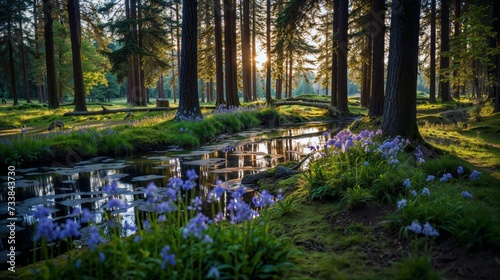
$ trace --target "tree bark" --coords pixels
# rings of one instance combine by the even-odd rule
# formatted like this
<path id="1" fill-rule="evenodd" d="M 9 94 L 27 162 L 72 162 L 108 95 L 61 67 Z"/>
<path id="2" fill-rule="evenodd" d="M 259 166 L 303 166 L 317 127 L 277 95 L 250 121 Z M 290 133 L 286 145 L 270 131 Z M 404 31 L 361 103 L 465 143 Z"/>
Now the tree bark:
<path id="1" fill-rule="evenodd" d="M 225 53 L 225 65 L 226 75 L 225 79 L 226 87 L 226 98 L 228 106 L 233 106 L 238 107 L 240 106 L 238 94 L 237 76 L 236 39 L 236 0 L 224 0 L 224 15 Z"/>
<path id="2" fill-rule="evenodd" d="M 442 103 L 447 102 L 451 100 L 450 95 L 450 85 L 449 81 L 444 73 L 445 69 L 449 68 L 449 57 L 443 55 L 443 52 L 449 52 L 449 24 L 450 26 L 449 17 L 449 6 L 447 0 L 441 0 L 441 46 L 440 53 L 441 51 L 440 58 L 440 80 L 439 84 L 440 88 Z"/>
<path id="3" fill-rule="evenodd" d="M 365 61 L 363 64 L 363 70 L 362 88 L 360 104 L 361 107 L 368 107 L 370 103 L 370 99 L 371 95 L 370 93 L 371 89 L 371 69 L 372 65 L 371 61 L 372 57 L 371 52 L 372 54 L 372 35 L 367 33 L 365 36 L 365 52 L 366 54 Z"/>
<path id="4" fill-rule="evenodd" d="M 436 80 L 435 82 L 436 74 L 436 64 L 435 60 L 436 54 L 436 15 L 435 17 L 436 11 L 436 0 L 431 0 L 431 17 L 430 21 L 431 25 L 430 36 L 430 76 L 429 80 L 430 82 L 429 103 L 436 103 Z"/>
<path id="5" fill-rule="evenodd" d="M 220 0 L 214 0 L 214 15 L 215 43 L 216 75 L 216 100 L 215 105 L 218 106 L 226 103 L 224 97 L 224 84 L 223 61 L 222 31 L 221 22 L 221 15 Z"/>
<path id="6" fill-rule="evenodd" d="M 495 58 L 493 59 L 493 63 L 496 63 L 496 82 L 494 86 L 494 94 L 495 98 L 494 107 L 494 112 L 500 112 L 500 54 L 496 54 Z M 497 49 L 500 48 L 500 1 L 494 1 L 493 6 L 493 14 L 495 17 L 497 19 L 493 21 L 493 29 L 496 33 L 496 38 L 494 39 L 494 43 Z"/>
<path id="7" fill-rule="evenodd" d="M 71 42 L 72 54 L 74 86 L 75 106 L 75 111 L 87 111 L 86 102 L 85 96 L 86 94 L 84 86 L 82 65 L 81 50 L 81 38 L 80 15 L 80 9 L 79 0 L 68 0 L 68 15 L 69 21 Z"/>
<path id="8" fill-rule="evenodd" d="M 199 105 L 198 92 L 197 69 L 197 1 L 184 1 L 182 11 L 182 24 L 181 67 L 179 75 L 180 84 L 179 85 L 179 105 L 175 120 L 179 121 L 188 119 L 193 120 L 202 118 L 201 110 Z"/>
<path id="9" fill-rule="evenodd" d="M 457 38 L 460 34 L 460 25 L 459 20 L 461 9 L 461 0 L 455 0 L 455 5 L 454 9 L 455 13 L 454 24 L 454 37 Z M 460 98 L 460 86 L 458 83 L 454 83 L 453 86 L 452 92 L 453 94 L 453 98 L 458 99 Z M 458 56 L 453 57 L 453 64 L 455 64 L 455 67 L 458 67 Z M 458 71 L 455 69 L 453 72 L 453 76 L 455 77 L 458 75 Z"/>
<path id="10" fill-rule="evenodd" d="M 384 52 L 385 30 L 385 0 L 372 0 L 372 20 L 373 18 L 372 26 L 374 29 L 372 33 L 372 66 L 371 75 L 372 79 L 371 90 L 372 95 L 370 100 L 369 117 L 382 116 L 384 111 Z"/>
<path id="11" fill-rule="evenodd" d="M 251 95 L 252 97 L 251 88 L 251 63 L 250 40 L 250 0 L 243 0 L 243 14 L 242 18 L 243 24 L 241 39 L 242 61 L 243 89 L 243 93 L 244 101 L 247 102 L 251 101 Z"/>
<path id="12" fill-rule="evenodd" d="M 44 31 L 46 58 L 47 83 L 48 97 L 48 108 L 52 109 L 56 109 L 60 107 L 57 93 L 56 74 L 54 54 L 54 50 L 53 17 L 52 13 L 53 9 L 53 5 L 51 0 L 43 0 L 44 20 Z"/>
<path id="13" fill-rule="evenodd" d="M 332 83 L 331 87 L 332 89 L 331 100 L 330 104 L 333 106 L 337 106 L 338 104 L 338 47 L 338 33 L 339 27 L 338 29 L 339 19 L 339 0 L 335 0 L 333 6 L 334 12 L 333 17 L 334 15 L 333 24 L 333 48 L 332 55 L 333 53 L 332 60 Z"/>
<path id="14" fill-rule="evenodd" d="M 347 39 L 348 31 L 348 12 L 349 0 L 339 0 L 339 25 L 337 53 L 338 55 L 337 67 L 338 87 L 337 85 L 338 103 L 337 108 L 343 113 L 349 113 L 348 104 L 348 90 L 347 92 L 348 82 L 347 70 L 348 66 L 347 64 L 348 54 L 348 37 Z"/>
<path id="15" fill-rule="evenodd" d="M 267 57 L 266 64 L 266 103 L 269 105 L 271 101 L 271 1 L 267 0 L 266 7 L 266 53 Z"/>
<path id="16" fill-rule="evenodd" d="M 11 89 L 13 97 L 13 103 L 14 107 L 19 105 L 18 98 L 16 79 L 14 64 L 13 50 L 12 37 L 13 37 L 11 24 L 11 20 L 7 20 L 7 31 L 8 51 L 9 61 Z"/>
<path id="17" fill-rule="evenodd" d="M 420 16 L 420 0 L 393 0 L 392 7 L 389 58 L 386 99 L 382 124 L 381 128 L 385 135 L 395 136 L 399 135 L 405 138 L 415 140 L 421 140 L 416 121 L 416 90 L 417 78 L 418 56 L 419 22 Z"/>
<path id="18" fill-rule="evenodd" d="M 21 17 L 19 17 L 20 38 L 20 42 L 22 65 L 23 77 L 25 94 L 26 102 L 28 103 L 32 103 L 31 101 L 29 85 L 28 81 L 28 77 L 26 61 L 26 52 L 25 48 L 23 30 Z"/>

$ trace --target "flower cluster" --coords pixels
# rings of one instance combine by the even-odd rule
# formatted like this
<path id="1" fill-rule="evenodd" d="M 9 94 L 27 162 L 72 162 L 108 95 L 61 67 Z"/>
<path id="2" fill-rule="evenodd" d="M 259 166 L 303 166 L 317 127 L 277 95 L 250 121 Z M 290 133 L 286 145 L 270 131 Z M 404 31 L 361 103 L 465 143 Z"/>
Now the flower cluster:
<path id="1" fill-rule="evenodd" d="M 440 235 L 438 231 L 430 225 L 428 221 L 423 226 L 418 223 L 418 221 L 413 221 L 410 225 L 406 227 L 407 230 L 413 232 L 417 234 L 420 234 L 431 237 L 436 236 L 436 237 Z"/>
<path id="2" fill-rule="evenodd" d="M 35 217 L 38 218 L 38 222 L 36 232 L 36 241 L 44 238 L 49 242 L 57 241 L 59 239 L 70 239 L 74 237 L 76 238 L 80 235 L 78 231 L 80 228 L 80 224 L 71 219 L 66 219 L 65 223 L 61 225 L 49 218 L 50 210 L 42 206 L 37 206 L 37 210 L 34 214 Z"/>

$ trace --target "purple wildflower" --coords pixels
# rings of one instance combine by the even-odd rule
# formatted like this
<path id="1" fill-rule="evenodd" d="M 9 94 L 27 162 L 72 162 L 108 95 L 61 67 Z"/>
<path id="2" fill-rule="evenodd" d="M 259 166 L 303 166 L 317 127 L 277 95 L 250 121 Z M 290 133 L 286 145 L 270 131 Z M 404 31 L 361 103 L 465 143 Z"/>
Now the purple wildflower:
<path id="1" fill-rule="evenodd" d="M 213 201 L 218 201 L 221 197 L 225 191 L 225 189 L 221 187 L 222 181 L 220 180 L 218 180 L 214 189 L 211 190 L 208 194 L 208 200 L 207 198 L 208 203 L 211 203 Z"/>
<path id="2" fill-rule="evenodd" d="M 99 252 L 99 255 L 101 262 L 104 262 L 106 257 L 105 258 L 105 254 L 103 252 Z"/>
<path id="3" fill-rule="evenodd" d="M 411 190 L 410 193 L 412 195 L 415 197 L 417 196 L 417 192 L 415 190 Z"/>
<path id="4" fill-rule="evenodd" d="M 417 234 L 420 234 L 422 231 L 422 227 L 418 222 L 414 221 L 412 221 L 411 225 L 407 226 L 406 229 L 413 232 Z"/>
<path id="5" fill-rule="evenodd" d="M 114 181 L 107 185 L 103 189 L 106 194 L 111 195 L 118 194 L 119 191 L 117 181 Z"/>
<path id="6" fill-rule="evenodd" d="M 428 223 L 430 222 L 426 222 L 422 229 L 422 234 L 428 236 L 439 236 L 439 232 Z"/>
<path id="7" fill-rule="evenodd" d="M 411 186 L 411 182 L 409 178 L 406 178 L 403 183 L 403 186 L 407 187 L 405 188 L 410 188 Z"/>
<path id="8" fill-rule="evenodd" d="M 62 225 L 62 228 L 60 232 L 59 233 L 59 238 L 62 239 L 68 238 L 77 237 L 80 235 L 78 231 L 80 228 L 80 224 L 77 223 L 70 219 L 67 219 L 65 224 Z"/>
<path id="9" fill-rule="evenodd" d="M 473 198 L 472 194 L 468 193 L 470 192 L 464 191 L 460 194 L 465 198 L 469 198 L 467 199 Z"/>
<path id="10" fill-rule="evenodd" d="M 407 201 L 406 199 L 402 199 L 398 201 L 397 204 L 398 210 L 401 209 L 407 205 Z"/>
<path id="11" fill-rule="evenodd" d="M 432 181 L 436 178 L 434 177 L 436 176 L 430 175 L 429 174 L 426 180 L 427 182 Z"/>
<path id="12" fill-rule="evenodd" d="M 183 230 L 183 236 L 186 240 L 187 237 L 192 235 L 201 240 L 203 231 L 204 231 L 208 228 L 207 221 L 208 223 L 208 218 L 204 215 L 202 213 L 198 213 L 197 215 L 190 220 L 188 222 L 186 226 Z"/>
<path id="13" fill-rule="evenodd" d="M 263 190 L 259 196 L 256 196 L 252 198 L 252 203 L 253 203 L 255 207 L 263 207 L 265 208 L 273 205 L 274 203 L 274 199 L 273 201 L 274 196 L 268 193 L 267 190 Z"/>
<path id="14" fill-rule="evenodd" d="M 34 212 L 34 217 L 38 219 L 45 218 L 49 216 L 50 214 L 50 209 L 44 207 L 40 205 L 36 207 L 37 212 Z"/>
<path id="15" fill-rule="evenodd" d="M 91 226 L 90 229 L 90 237 L 87 243 L 91 251 L 95 250 L 96 247 L 99 242 L 100 235 L 99 232 L 99 228 L 96 226 Z"/>
<path id="16" fill-rule="evenodd" d="M 470 179 L 473 180 L 479 180 L 479 175 L 483 174 L 482 173 L 475 170 L 470 174 Z"/>
<path id="17" fill-rule="evenodd" d="M 212 266 L 209 271 L 207 275 L 207 278 L 212 278 L 219 279 L 220 277 L 220 273 L 218 269 L 214 266 Z"/>
<path id="18" fill-rule="evenodd" d="M 430 196 L 430 192 L 428 188 L 424 188 L 423 190 L 422 188 L 421 194 L 425 196 Z"/>
<path id="19" fill-rule="evenodd" d="M 106 205 L 105 208 L 115 208 L 122 209 L 127 208 L 128 205 L 123 201 L 118 199 L 110 199 Z"/>
<path id="20" fill-rule="evenodd" d="M 441 179 L 440 177 L 440 182 L 444 182 L 448 181 L 448 180 L 453 178 L 452 174 L 451 173 L 447 173 L 443 175 Z"/>
<path id="21" fill-rule="evenodd" d="M 169 254 L 170 252 L 170 248 L 167 244 L 166 246 L 164 246 L 160 253 L 160 257 L 162 258 L 162 269 L 165 269 L 167 263 L 173 266 L 175 266 L 176 265 L 175 256 L 174 254 Z"/>
<path id="22" fill-rule="evenodd" d="M 94 220 L 94 216 L 90 211 L 89 209 L 85 208 L 83 208 L 82 212 L 81 223 L 87 223 Z"/>
<path id="23" fill-rule="evenodd" d="M 46 217 L 39 219 L 37 226 L 36 240 L 40 240 L 43 236 L 48 242 L 51 242 L 57 240 L 59 236 L 60 228 L 58 225 L 53 222 L 53 220 L 49 219 Z"/>
<path id="24" fill-rule="evenodd" d="M 464 171 L 462 166 L 458 166 L 457 170 L 457 174 L 461 175 L 465 172 Z"/>
<path id="25" fill-rule="evenodd" d="M 188 210 L 196 210 L 201 211 L 203 202 L 199 196 L 196 196 L 191 202 L 192 205 L 187 206 Z"/>
<path id="26" fill-rule="evenodd" d="M 148 185 L 145 192 L 147 198 L 146 201 L 148 203 L 156 203 L 158 199 L 158 189 L 154 182 L 152 182 L 148 184 Z"/>

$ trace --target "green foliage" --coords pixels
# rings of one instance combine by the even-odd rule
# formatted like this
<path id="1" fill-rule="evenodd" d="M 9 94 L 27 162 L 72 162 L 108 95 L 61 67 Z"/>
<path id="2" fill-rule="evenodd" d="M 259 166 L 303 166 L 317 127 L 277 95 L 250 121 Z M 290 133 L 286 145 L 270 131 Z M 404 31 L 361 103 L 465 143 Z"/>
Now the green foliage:
<path id="1" fill-rule="evenodd" d="M 362 188 L 358 185 L 355 187 L 351 188 L 347 188 L 345 192 L 342 197 L 341 201 L 346 203 L 349 209 L 355 209 L 360 207 L 363 205 L 368 205 L 370 201 L 376 198 L 372 195 L 370 190 Z"/>
<path id="2" fill-rule="evenodd" d="M 426 254 L 414 254 L 400 261 L 394 266 L 392 278 L 391 276 L 390 279 L 399 280 L 428 279 L 426 280 L 439 280 L 443 278 L 442 273 L 435 271 L 432 264 L 432 260 L 430 256 Z"/>

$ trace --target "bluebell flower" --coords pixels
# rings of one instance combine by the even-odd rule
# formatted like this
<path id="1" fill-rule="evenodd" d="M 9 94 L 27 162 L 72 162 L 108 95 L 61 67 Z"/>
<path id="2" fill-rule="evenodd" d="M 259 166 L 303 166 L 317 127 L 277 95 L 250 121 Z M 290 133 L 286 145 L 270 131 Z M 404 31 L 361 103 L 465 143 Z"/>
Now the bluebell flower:
<path id="1" fill-rule="evenodd" d="M 199 178 L 195 171 L 196 170 L 190 169 L 192 170 L 187 170 L 186 174 L 187 173 L 188 180 L 195 180 Z"/>
<path id="2" fill-rule="evenodd" d="M 428 188 L 423 188 L 421 192 L 422 195 L 426 196 L 430 196 L 430 192 Z"/>
<path id="3" fill-rule="evenodd" d="M 110 199 L 106 205 L 105 208 L 115 208 L 122 209 L 127 208 L 128 205 L 123 201 L 118 199 Z"/>
<path id="4" fill-rule="evenodd" d="M 173 266 L 177 265 L 176 264 L 175 256 L 174 254 L 170 254 L 170 248 L 167 244 L 166 246 L 164 246 L 160 253 L 160 257 L 162 258 L 162 269 L 165 269 L 167 264 L 167 263 Z"/>
<path id="5" fill-rule="evenodd" d="M 445 182 L 452 178 L 452 174 L 451 173 L 447 173 L 443 175 L 441 179 L 440 177 L 440 182 Z"/>
<path id="6" fill-rule="evenodd" d="M 422 227 L 418 222 L 414 221 L 412 221 L 412 223 L 408 226 L 405 228 L 409 231 L 411 231 L 417 234 L 420 234 L 422 231 Z"/>
<path id="7" fill-rule="evenodd" d="M 207 234 L 205 234 L 203 239 L 202 242 L 203 243 L 205 244 L 210 243 L 210 244 L 213 243 L 213 239 Z"/>
<path id="8" fill-rule="evenodd" d="M 267 190 L 263 190 L 258 196 L 254 196 L 252 199 L 252 203 L 253 203 L 255 207 L 263 207 L 265 208 L 273 205 L 274 203 L 274 196 L 268 193 Z"/>
<path id="9" fill-rule="evenodd" d="M 103 189 L 106 194 L 111 195 L 118 194 L 119 191 L 117 182 L 115 181 L 114 181 L 107 185 Z"/>
<path id="10" fill-rule="evenodd" d="M 324 136 L 328 136 L 331 134 L 327 131 L 324 131 L 322 135 Z"/>
<path id="11" fill-rule="evenodd" d="M 422 229 L 422 234 L 428 236 L 439 236 L 439 232 L 428 223 L 430 222 L 426 222 Z"/>
<path id="12" fill-rule="evenodd" d="M 169 187 L 176 191 L 177 191 L 183 186 L 184 182 L 179 178 L 175 177 L 170 179 L 167 185 Z"/>
<path id="13" fill-rule="evenodd" d="M 183 237 L 186 238 L 189 236 L 194 236 L 199 239 L 203 238 L 202 237 L 203 232 L 208 228 L 208 218 L 204 215 L 202 213 L 198 213 L 196 216 L 189 220 L 183 230 Z"/>
<path id="14" fill-rule="evenodd" d="M 36 240 L 40 240 L 43 236 L 48 242 L 56 241 L 59 237 L 60 227 L 51 220 L 46 217 L 44 217 L 38 220 L 36 235 Z"/>
<path id="15" fill-rule="evenodd" d="M 432 181 L 436 178 L 434 177 L 436 176 L 430 175 L 429 174 L 426 180 L 427 182 Z"/>
<path id="16" fill-rule="evenodd" d="M 403 183 L 403 186 L 407 187 L 405 188 L 410 188 L 411 186 L 411 182 L 409 178 L 406 178 Z"/>
<path id="17" fill-rule="evenodd" d="M 415 197 L 417 196 L 417 192 L 415 190 L 411 190 L 410 193 L 412 195 Z"/>
<path id="18" fill-rule="evenodd" d="M 220 180 L 218 180 L 214 189 L 211 190 L 208 194 L 208 200 L 207 198 L 208 203 L 211 203 L 213 201 L 218 201 L 221 197 L 222 195 L 225 191 L 225 189 L 221 187 L 222 181 Z"/>
<path id="19" fill-rule="evenodd" d="M 426 162 L 425 161 L 423 158 L 417 158 L 417 162 L 418 164 L 422 164 Z"/>
<path id="20" fill-rule="evenodd" d="M 220 277 L 220 273 L 218 269 L 214 266 L 212 266 L 209 271 L 207 275 L 207 278 L 212 278 L 219 279 Z"/>
<path id="21" fill-rule="evenodd" d="M 187 206 L 188 210 L 196 210 L 201 211 L 203 202 L 199 196 L 197 196 L 191 201 L 191 205 Z"/>
<path id="22" fill-rule="evenodd" d="M 458 166 L 457 173 L 457 174 L 461 175 L 465 172 L 464 171 L 462 166 Z"/>
<path id="23" fill-rule="evenodd" d="M 397 204 L 398 210 L 406 206 L 407 205 L 407 201 L 406 199 L 402 199 L 398 201 Z"/>
<path id="24" fill-rule="evenodd" d="M 100 234 L 99 233 L 99 228 L 96 226 L 91 226 L 90 229 L 90 237 L 87 242 L 88 245 L 91 251 L 95 250 L 96 247 L 99 243 Z"/>
<path id="25" fill-rule="evenodd" d="M 141 237 L 140 235 L 136 235 L 134 238 L 134 242 L 136 243 L 140 242 L 142 238 Z"/>
<path id="26" fill-rule="evenodd" d="M 148 233 L 150 232 L 151 228 L 151 226 L 148 220 L 144 220 L 143 223 L 143 229 Z"/>
<path id="27" fill-rule="evenodd" d="M 364 166 L 369 166 L 369 162 L 367 161 L 365 161 L 364 164 Z"/>
<path id="28" fill-rule="evenodd" d="M 129 230 L 134 231 L 134 232 L 138 230 L 139 229 L 135 226 L 129 224 L 128 221 L 125 221 L 124 227 L 122 228 L 126 231 Z"/>
<path id="29" fill-rule="evenodd" d="M 105 254 L 103 252 L 99 252 L 99 256 L 102 263 L 103 262 L 105 261 Z"/>
<path id="30" fill-rule="evenodd" d="M 470 192 L 464 191 L 460 194 L 464 197 L 467 198 L 471 199 L 469 198 L 473 198 L 472 194 L 468 193 Z"/>
<path id="31" fill-rule="evenodd" d="M 85 208 L 82 209 L 81 223 L 87 223 L 94 220 L 94 216 L 90 211 L 89 209 Z"/>
<path id="32" fill-rule="evenodd" d="M 473 180 L 479 180 L 479 175 L 483 174 L 482 173 L 475 170 L 470 174 L 470 179 Z"/>
<path id="33" fill-rule="evenodd" d="M 213 222 L 218 223 L 219 221 L 226 220 L 225 216 L 223 212 L 219 212 L 215 215 L 214 220 L 215 221 Z"/>
<path id="34" fill-rule="evenodd" d="M 148 203 L 156 203 L 158 199 L 158 189 L 154 182 L 152 182 L 148 184 L 145 192 L 147 198 L 146 201 Z"/>
<path id="35" fill-rule="evenodd" d="M 166 215 L 162 214 L 163 215 L 159 215 L 158 218 L 158 223 L 161 223 L 166 221 L 167 219 Z"/>
<path id="36" fill-rule="evenodd" d="M 37 211 L 33 213 L 34 217 L 38 219 L 43 218 L 45 218 L 49 216 L 50 214 L 50 209 L 44 207 L 40 205 L 36 207 L 36 209 Z"/>
<path id="37" fill-rule="evenodd" d="M 165 201 L 156 205 L 156 212 L 161 214 L 162 213 L 170 213 L 175 210 L 176 210 L 176 206 L 169 200 L 170 201 Z"/>
<path id="38" fill-rule="evenodd" d="M 59 233 L 59 238 L 62 239 L 68 238 L 77 237 L 80 235 L 78 231 L 80 228 L 80 224 L 77 223 L 70 219 L 67 219 L 65 224 L 63 224 L 61 229 Z"/>

